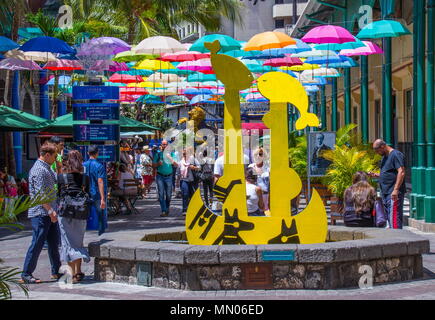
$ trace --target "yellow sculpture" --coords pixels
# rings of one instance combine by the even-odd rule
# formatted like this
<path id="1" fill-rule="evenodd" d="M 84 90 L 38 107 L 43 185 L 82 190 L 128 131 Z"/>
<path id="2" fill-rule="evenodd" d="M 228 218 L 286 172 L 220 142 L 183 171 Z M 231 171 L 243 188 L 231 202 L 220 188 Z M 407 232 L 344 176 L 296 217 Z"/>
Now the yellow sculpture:
<path id="1" fill-rule="evenodd" d="M 204 44 L 211 52 L 211 60 L 218 79 L 223 82 L 226 88 L 224 112 L 224 174 L 215 185 L 215 195 L 222 203 L 222 215 L 215 214 L 203 202 L 199 189 L 195 193 L 190 202 L 186 218 L 186 232 L 189 243 L 196 245 L 243 244 L 320 243 L 326 241 L 327 227 L 326 210 L 318 193 L 314 189 L 311 200 L 305 209 L 294 217 L 291 216 L 291 200 L 299 194 L 302 187 L 300 179 L 294 170 L 289 168 L 287 134 L 288 130 L 287 111 L 287 103 L 291 103 L 299 109 L 301 116 L 297 123 L 298 130 L 304 129 L 307 125 L 318 126 L 320 122 L 315 115 L 308 113 L 308 98 L 302 85 L 290 76 L 284 73 L 275 72 L 266 74 L 258 79 L 259 90 L 270 102 L 270 112 L 262 118 L 271 131 L 270 204 L 270 217 L 248 217 L 247 209 L 240 116 L 240 91 L 251 86 L 253 79 L 252 75 L 242 62 L 229 56 L 217 53 L 220 49 L 220 43 L 217 41 Z"/>
<path id="2" fill-rule="evenodd" d="M 195 132 L 197 132 L 201 123 L 205 120 L 206 114 L 204 110 L 200 107 L 197 106 L 188 112 L 189 118 L 182 118 L 177 122 L 180 124 L 184 123 L 190 120 L 194 122 L 194 128 Z"/>

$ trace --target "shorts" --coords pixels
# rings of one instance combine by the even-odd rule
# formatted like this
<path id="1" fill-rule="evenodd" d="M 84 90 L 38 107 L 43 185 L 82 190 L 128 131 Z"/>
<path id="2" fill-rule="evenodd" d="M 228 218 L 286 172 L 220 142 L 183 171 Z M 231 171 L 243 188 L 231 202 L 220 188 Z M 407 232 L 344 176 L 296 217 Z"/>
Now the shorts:
<path id="1" fill-rule="evenodd" d="M 142 177 L 143 183 L 144 185 L 148 185 L 152 183 L 153 181 L 153 176 L 151 175 L 143 175 Z"/>

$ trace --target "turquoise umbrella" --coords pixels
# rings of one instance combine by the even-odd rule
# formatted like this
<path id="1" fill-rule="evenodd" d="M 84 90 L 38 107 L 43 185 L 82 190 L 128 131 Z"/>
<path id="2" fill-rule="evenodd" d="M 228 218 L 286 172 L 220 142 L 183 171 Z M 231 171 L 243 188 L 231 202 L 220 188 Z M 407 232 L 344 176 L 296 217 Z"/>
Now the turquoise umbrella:
<path id="1" fill-rule="evenodd" d="M 188 76 L 187 81 L 190 82 L 202 82 L 211 81 L 215 81 L 217 80 L 216 75 L 212 74 L 208 74 L 198 73 L 199 74 L 195 74 Z"/>
<path id="2" fill-rule="evenodd" d="M 134 70 L 124 71 L 119 71 L 116 73 L 120 74 L 124 74 L 136 76 L 136 75 L 141 76 L 149 76 L 153 74 L 154 72 L 155 71 L 140 69 L 132 69 Z"/>
<path id="3" fill-rule="evenodd" d="M 204 45 L 204 43 L 211 42 L 217 40 L 221 43 L 221 48 L 220 53 L 223 53 L 234 50 L 240 50 L 241 46 L 240 42 L 236 40 L 229 36 L 220 34 L 210 34 L 202 37 L 192 44 L 188 51 L 197 51 L 203 53 L 208 53 L 209 51 Z"/>
<path id="4" fill-rule="evenodd" d="M 180 76 L 189 75 L 195 74 L 196 72 L 192 70 L 188 70 L 172 69 L 162 69 L 158 72 L 165 74 L 175 74 Z"/>
<path id="5" fill-rule="evenodd" d="M 392 37 L 399 37 L 399 36 L 411 34 L 411 32 L 404 26 L 400 22 L 392 20 L 381 20 L 372 23 L 368 25 L 361 30 L 357 36 L 357 38 L 362 39 L 374 39 Z"/>
<path id="6" fill-rule="evenodd" d="M 225 54 L 236 58 L 242 57 L 240 58 L 253 57 L 259 55 L 263 52 L 259 51 L 254 51 L 256 50 L 251 51 L 237 50 L 233 50 L 231 51 L 225 52 Z"/>
<path id="7" fill-rule="evenodd" d="M 363 47 L 366 45 L 360 40 L 358 39 L 357 38 L 355 42 L 348 42 L 341 44 L 334 43 L 326 44 L 322 44 L 316 45 L 313 47 L 317 50 L 330 50 L 337 51 L 346 50 L 351 50 Z"/>

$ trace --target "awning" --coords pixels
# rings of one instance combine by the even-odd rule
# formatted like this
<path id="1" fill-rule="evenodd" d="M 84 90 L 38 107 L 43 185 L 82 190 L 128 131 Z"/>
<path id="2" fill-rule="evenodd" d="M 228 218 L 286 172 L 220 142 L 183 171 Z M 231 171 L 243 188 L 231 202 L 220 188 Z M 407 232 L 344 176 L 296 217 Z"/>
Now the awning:
<path id="1" fill-rule="evenodd" d="M 0 106 L 0 131 L 6 132 L 13 131 L 39 131 L 43 126 L 47 120 L 31 114 L 1 105 Z"/>

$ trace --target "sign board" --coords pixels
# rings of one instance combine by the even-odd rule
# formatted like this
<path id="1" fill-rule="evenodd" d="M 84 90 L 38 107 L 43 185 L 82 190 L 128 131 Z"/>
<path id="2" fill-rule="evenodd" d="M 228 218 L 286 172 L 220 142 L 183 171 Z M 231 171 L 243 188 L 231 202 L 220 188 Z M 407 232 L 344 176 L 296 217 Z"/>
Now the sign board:
<path id="1" fill-rule="evenodd" d="M 307 136 L 308 142 L 308 177 L 321 177 L 326 175 L 326 172 L 331 162 L 323 157 L 322 153 L 328 150 L 332 150 L 335 148 L 336 140 L 336 132 L 309 132 Z"/>
<path id="2" fill-rule="evenodd" d="M 92 142 L 99 141 L 118 141 L 120 137 L 120 130 L 118 124 L 91 124 L 87 125 L 73 125 L 73 133 L 74 141 L 83 142 L 88 141 Z"/>
<path id="3" fill-rule="evenodd" d="M 101 162 L 115 162 L 119 160 L 119 147 L 116 145 L 100 145 L 98 146 L 99 152 L 98 158 L 97 160 Z M 86 161 L 89 159 L 88 150 L 89 146 L 87 145 L 81 145 L 74 147 L 79 151 L 80 151 L 83 157 L 84 161 Z"/>
<path id="4" fill-rule="evenodd" d="M 103 100 L 107 99 L 114 100 L 119 100 L 119 96 L 120 96 L 118 87 L 100 86 L 73 86 L 73 100 Z"/>
<path id="5" fill-rule="evenodd" d="M 73 110 L 73 121 L 92 120 L 119 120 L 120 114 L 119 104 L 109 104 L 101 103 L 103 104 L 93 103 L 88 104 L 72 104 Z"/>
<path id="6" fill-rule="evenodd" d="M 250 114 L 252 115 L 256 115 L 256 114 L 260 115 L 264 115 L 265 113 L 269 112 L 270 108 L 269 103 L 243 103 L 241 106 L 241 114 L 246 115 Z"/>

